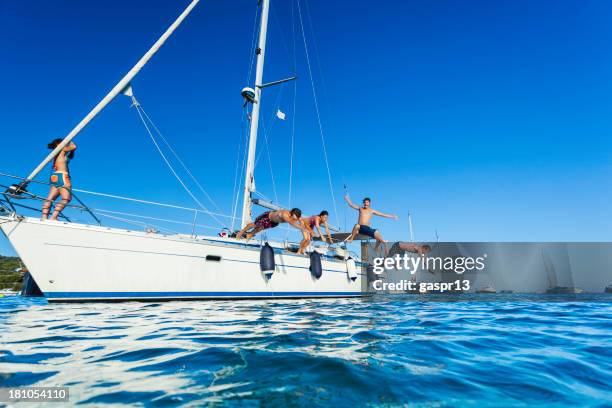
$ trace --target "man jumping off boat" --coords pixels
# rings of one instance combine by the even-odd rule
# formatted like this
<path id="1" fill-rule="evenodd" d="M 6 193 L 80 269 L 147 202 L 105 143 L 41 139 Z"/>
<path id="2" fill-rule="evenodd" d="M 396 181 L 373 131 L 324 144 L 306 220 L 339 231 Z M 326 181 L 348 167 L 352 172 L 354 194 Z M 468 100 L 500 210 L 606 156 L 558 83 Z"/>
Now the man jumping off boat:
<path id="1" fill-rule="evenodd" d="M 324 210 L 319 213 L 321 214 L 308 217 L 302 217 L 300 220 L 301 223 L 309 232 L 303 231 L 303 239 L 300 244 L 297 254 L 304 254 L 306 249 L 310 243 L 313 236 L 320 237 L 323 242 L 327 242 L 326 238 L 321 229 L 322 225 L 326 230 L 327 234 L 327 238 L 331 244 L 332 240 L 329 227 L 327 222 L 329 215 L 328 211 Z M 316 236 L 315 229 L 318 234 Z"/>
<path id="2" fill-rule="evenodd" d="M 52 169 L 53 171 L 50 178 L 51 187 L 48 196 L 43 205 L 42 210 L 42 221 L 47 219 L 53 202 L 61 195 L 62 199 L 56 204 L 50 220 L 57 220 L 61 212 L 70 201 L 72 197 L 71 190 L 71 182 L 68 165 L 69 161 L 73 158 L 77 147 L 72 141 L 57 154 L 53 161 Z M 59 137 L 48 144 L 48 149 L 54 149 L 63 141 Z"/>
<path id="3" fill-rule="evenodd" d="M 395 242 L 392 246 L 387 256 L 390 257 L 406 252 L 414 253 L 420 256 L 426 256 L 432 249 L 430 245 L 426 244 L 421 245 L 416 243 L 408 242 Z M 434 270 L 427 268 L 428 272 L 432 274 L 435 274 Z"/>
<path id="4" fill-rule="evenodd" d="M 382 237 L 379 231 L 371 227 L 370 224 L 372 216 L 374 215 L 397 220 L 399 216 L 392 214 L 386 214 L 375 210 L 370 207 L 371 201 L 369 197 L 363 198 L 361 207 L 352 203 L 348 194 L 346 194 L 344 198 L 348 205 L 352 208 L 359 211 L 358 223 L 354 227 L 351 234 L 346 241 L 348 243 L 352 242 L 356 235 L 360 233 L 375 239 L 377 243 L 375 248 L 377 252 L 381 244 L 383 244 L 385 248 L 385 254 L 388 252 L 387 243 Z"/>
<path id="5" fill-rule="evenodd" d="M 256 234 L 264 230 L 277 227 L 281 223 L 289 223 L 289 224 L 305 233 L 309 233 L 307 229 L 301 225 L 299 221 L 302 214 L 300 209 L 294 208 L 291 210 L 279 210 L 266 212 L 260 215 L 252 222 L 246 225 L 236 236 L 237 239 L 242 239 L 243 235 L 248 239 L 252 238 Z"/>
<path id="6" fill-rule="evenodd" d="M 406 242 L 396 242 L 391 248 L 388 254 L 390 257 L 396 254 L 403 252 L 409 252 L 414 253 L 420 255 L 425 255 L 431 251 L 431 246 L 426 244 L 420 245 L 416 243 Z"/>

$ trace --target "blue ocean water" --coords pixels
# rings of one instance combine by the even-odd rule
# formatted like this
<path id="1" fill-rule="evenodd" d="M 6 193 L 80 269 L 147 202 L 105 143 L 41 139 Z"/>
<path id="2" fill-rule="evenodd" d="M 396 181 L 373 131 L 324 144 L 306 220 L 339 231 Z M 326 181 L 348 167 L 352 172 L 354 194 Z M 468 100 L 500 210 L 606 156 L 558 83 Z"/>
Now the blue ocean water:
<path id="1" fill-rule="evenodd" d="M 46 300 L 8 296 L 0 299 L 0 386 L 70 386 L 71 404 L 140 404 L 148 406 L 317 406 L 324 405 L 347 406 L 601 406 L 612 405 L 612 295 L 573 295 L 569 297 L 546 295 L 410 295 L 358 299 L 136 303 L 47 304 Z"/>

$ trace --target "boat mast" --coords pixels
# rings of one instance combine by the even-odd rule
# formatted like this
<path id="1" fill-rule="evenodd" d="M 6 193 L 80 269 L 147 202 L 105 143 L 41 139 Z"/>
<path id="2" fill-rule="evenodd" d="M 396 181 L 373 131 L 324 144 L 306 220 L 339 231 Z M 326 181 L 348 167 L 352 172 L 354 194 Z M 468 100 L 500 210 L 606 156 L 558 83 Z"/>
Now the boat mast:
<path id="1" fill-rule="evenodd" d="M 268 20 L 268 16 L 270 0 L 261 0 L 261 18 L 259 38 L 256 52 L 257 58 L 256 65 L 255 88 L 254 86 L 255 96 L 251 114 L 249 143 L 243 196 L 242 227 L 248 224 L 251 220 L 251 209 L 252 205 L 251 194 L 255 189 L 254 174 L 255 156 L 259 117 L 260 113 L 263 73 Z"/>
<path id="2" fill-rule="evenodd" d="M 153 56 L 178 27 L 194 8 L 198 4 L 199 0 L 192 0 L 189 5 L 148 51 L 116 85 L 77 125 L 47 157 L 39 164 L 19 187 L 24 188 L 71 140 L 78 135 L 83 128 L 118 95 L 127 88 L 130 82 Z"/>

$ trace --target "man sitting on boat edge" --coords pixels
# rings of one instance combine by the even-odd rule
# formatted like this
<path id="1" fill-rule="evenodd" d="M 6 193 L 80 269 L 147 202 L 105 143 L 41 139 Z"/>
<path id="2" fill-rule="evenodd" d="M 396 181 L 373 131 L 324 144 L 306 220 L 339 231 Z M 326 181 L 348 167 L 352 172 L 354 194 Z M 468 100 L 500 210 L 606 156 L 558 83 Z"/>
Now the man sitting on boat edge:
<path id="1" fill-rule="evenodd" d="M 300 218 L 302 214 L 301 210 L 298 208 L 294 208 L 291 210 L 284 210 L 268 211 L 258 216 L 255 221 L 248 224 L 240 231 L 236 235 L 236 239 L 242 239 L 244 234 L 247 240 L 251 238 L 256 234 L 266 229 L 274 228 L 281 223 L 288 223 L 306 234 L 309 233 L 307 228 L 300 225 Z"/>

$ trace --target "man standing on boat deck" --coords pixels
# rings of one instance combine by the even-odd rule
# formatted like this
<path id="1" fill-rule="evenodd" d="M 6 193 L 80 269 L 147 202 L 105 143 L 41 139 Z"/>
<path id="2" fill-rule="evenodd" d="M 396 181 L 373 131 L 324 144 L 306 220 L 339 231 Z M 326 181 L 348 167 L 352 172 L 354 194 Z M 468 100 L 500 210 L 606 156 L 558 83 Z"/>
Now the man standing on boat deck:
<path id="1" fill-rule="evenodd" d="M 247 224 L 236 236 L 237 239 L 241 239 L 244 234 L 248 240 L 258 233 L 266 229 L 274 228 L 281 223 L 289 223 L 289 224 L 307 234 L 308 230 L 300 224 L 300 218 L 302 214 L 301 210 L 297 208 L 293 208 L 292 210 L 283 210 L 269 211 L 262 214 L 257 217 L 254 222 Z"/>
<path id="2" fill-rule="evenodd" d="M 360 207 L 352 203 L 347 193 L 344 198 L 347 203 L 350 207 L 359 211 L 358 223 L 354 227 L 351 234 L 345 241 L 349 243 L 352 242 L 356 235 L 360 233 L 375 239 L 377 243 L 375 248 L 377 252 L 381 244 L 383 244 L 385 248 L 385 255 L 388 251 L 387 244 L 382 237 L 379 231 L 370 226 L 371 219 L 374 214 L 385 218 L 389 218 L 397 220 L 399 216 L 392 214 L 385 214 L 371 208 L 370 205 L 371 201 L 369 197 L 364 198 L 362 201 L 363 205 Z"/>

